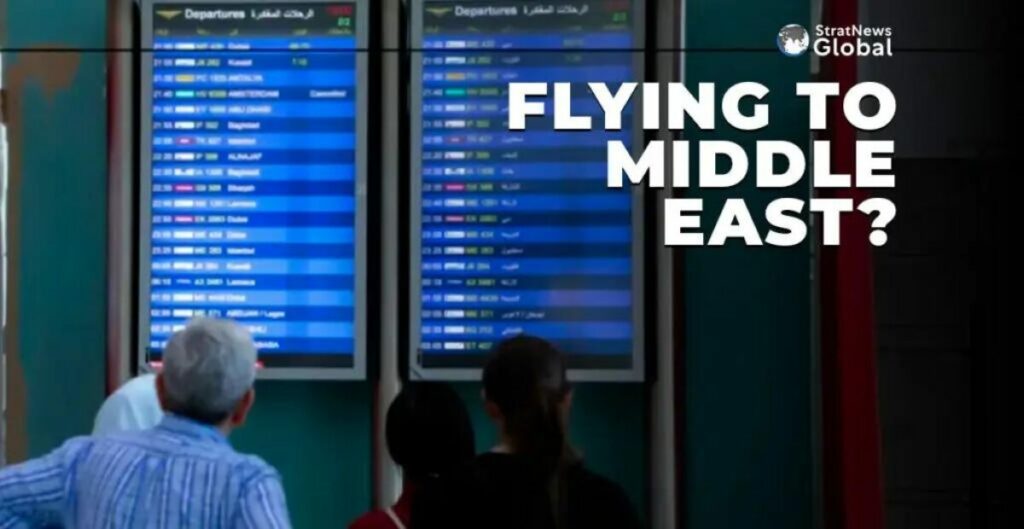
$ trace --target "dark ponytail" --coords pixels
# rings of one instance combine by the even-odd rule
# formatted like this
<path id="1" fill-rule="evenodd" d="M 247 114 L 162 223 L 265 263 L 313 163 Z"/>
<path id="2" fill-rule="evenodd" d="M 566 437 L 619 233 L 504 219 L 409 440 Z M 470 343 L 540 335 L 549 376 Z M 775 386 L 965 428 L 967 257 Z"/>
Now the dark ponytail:
<path id="1" fill-rule="evenodd" d="M 532 465 L 533 469 L 549 488 L 552 513 L 558 527 L 564 527 L 565 500 L 564 487 L 564 470 L 576 459 L 568 443 L 561 407 L 570 390 L 567 380 L 564 356 L 549 342 L 536 337 L 521 335 L 503 341 L 496 345 L 483 373 L 483 385 L 487 400 L 497 406 L 504 418 L 505 433 L 512 444 L 511 449 L 517 454 L 525 457 Z"/>

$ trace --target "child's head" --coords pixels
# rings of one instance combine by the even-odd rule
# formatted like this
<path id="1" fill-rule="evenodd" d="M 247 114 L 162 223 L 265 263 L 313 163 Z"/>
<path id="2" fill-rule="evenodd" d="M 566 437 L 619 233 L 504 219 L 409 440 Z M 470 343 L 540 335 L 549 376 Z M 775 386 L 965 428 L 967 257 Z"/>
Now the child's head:
<path id="1" fill-rule="evenodd" d="M 473 428 L 466 408 L 460 397 L 448 386 L 443 383 L 407 383 L 389 407 L 386 420 L 386 438 L 388 449 L 393 459 L 403 470 L 406 479 L 419 480 L 440 475 L 472 459 L 475 453 Z"/>

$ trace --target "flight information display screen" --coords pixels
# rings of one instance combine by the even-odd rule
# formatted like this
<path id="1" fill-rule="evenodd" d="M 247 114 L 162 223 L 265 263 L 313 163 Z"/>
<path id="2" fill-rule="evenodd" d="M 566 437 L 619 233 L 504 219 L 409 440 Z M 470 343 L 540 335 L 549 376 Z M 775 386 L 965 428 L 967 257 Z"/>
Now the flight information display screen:
<path id="1" fill-rule="evenodd" d="M 641 7 L 628 0 L 584 0 L 564 2 L 510 2 L 488 1 L 421 1 L 413 7 L 412 127 L 410 364 L 413 378 L 461 379 L 476 378 L 490 348 L 502 338 L 527 333 L 550 340 L 568 355 L 571 373 L 575 380 L 638 380 L 642 378 L 642 201 L 637 193 L 606 187 L 607 141 L 616 139 L 635 149 L 642 139 L 636 108 L 626 107 L 622 131 L 554 132 L 551 118 L 552 98 L 532 98 L 546 103 L 547 116 L 527 118 L 525 131 L 508 131 L 508 83 L 513 82 L 573 82 L 573 114 L 594 116 L 598 125 L 604 117 L 586 82 L 606 82 L 613 91 L 623 82 L 643 80 Z"/>
<path id="2" fill-rule="evenodd" d="M 208 316 L 234 319 L 252 331 L 266 375 L 306 378 L 358 378 L 365 375 L 363 334 L 365 246 L 365 54 L 356 51 L 364 47 L 365 9 L 360 2 L 221 2 L 156 2 L 144 6 L 142 145 L 140 296 L 139 339 L 145 362 L 158 363 L 168 337 L 193 317 Z"/>

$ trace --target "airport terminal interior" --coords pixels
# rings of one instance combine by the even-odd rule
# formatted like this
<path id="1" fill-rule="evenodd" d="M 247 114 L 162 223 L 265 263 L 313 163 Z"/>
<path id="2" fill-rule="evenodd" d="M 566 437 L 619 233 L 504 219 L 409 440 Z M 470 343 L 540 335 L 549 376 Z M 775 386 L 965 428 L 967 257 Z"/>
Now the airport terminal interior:
<path id="1" fill-rule="evenodd" d="M 991 154 L 1007 147 L 996 126 L 1005 65 L 964 49 L 985 47 L 990 35 L 961 29 L 1001 25 L 998 14 L 960 0 L 929 2 L 935 18 L 921 21 L 924 3 L 877 0 L 137 0 L 0 0 L 0 162 L 3 247 L 0 468 L 44 455 L 74 436 L 89 435 L 105 398 L 135 376 L 161 371 L 169 338 L 198 316 L 235 320 L 250 332 L 258 350 L 256 398 L 245 424 L 229 437 L 235 450 L 260 457 L 279 471 L 294 527 L 345 527 L 365 512 L 391 505 L 402 493 L 403 475 L 385 440 L 389 406 L 404 386 L 426 381 L 450 385 L 468 409 L 478 453 L 500 442 L 482 391 L 481 375 L 496 343 L 523 333 L 549 340 L 564 356 L 573 393 L 567 437 L 589 468 L 620 486 L 646 528 L 937 529 L 1009 527 L 1008 359 L 1004 344 L 1009 197 L 992 180 Z M 855 138 L 895 141 L 893 189 L 814 189 L 806 179 L 787 189 L 759 189 L 750 179 L 728 190 L 605 186 L 610 141 L 637 155 L 653 140 L 728 140 L 753 154 L 758 140 L 791 141 L 813 164 L 812 140 L 829 140 L 837 167 L 853 158 Z M 708 233 L 727 198 L 743 198 L 756 217 L 777 197 L 866 198 L 869 194 L 899 205 L 883 246 L 869 244 L 870 220 L 844 220 L 841 245 L 821 245 L 818 221 L 809 221 L 807 239 L 793 246 L 667 246 L 666 198 L 703 198 Z M 620 127 L 602 127 L 602 109 L 586 83 L 682 83 L 695 95 L 701 82 L 719 88 L 752 81 L 770 89 L 771 120 L 754 132 L 727 126 L 717 107 L 718 128 L 649 126 L 641 109 L 651 94 L 624 103 Z M 809 132 L 807 106 L 792 86 L 811 81 L 884 83 L 900 101 L 893 124 L 864 133 L 840 124 Z M 867 25 L 892 28 L 891 58 L 844 56 L 831 48 L 791 51 L 775 36 L 793 24 L 803 27 Z M 540 83 L 548 93 L 529 100 L 548 103 L 516 131 L 508 83 Z M 562 132 L 557 108 L 594 119 L 593 130 Z"/>

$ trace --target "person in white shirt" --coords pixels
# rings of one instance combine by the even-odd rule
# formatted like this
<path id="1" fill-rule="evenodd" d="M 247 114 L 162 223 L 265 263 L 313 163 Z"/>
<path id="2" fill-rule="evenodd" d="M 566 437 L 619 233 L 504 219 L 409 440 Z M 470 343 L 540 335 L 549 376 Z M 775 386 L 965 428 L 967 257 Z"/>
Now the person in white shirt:
<path id="1" fill-rule="evenodd" d="M 156 374 L 143 374 L 128 381 L 107 398 L 101 407 L 95 419 L 93 435 L 104 435 L 149 429 L 160 423 L 164 416 L 156 391 Z"/>

